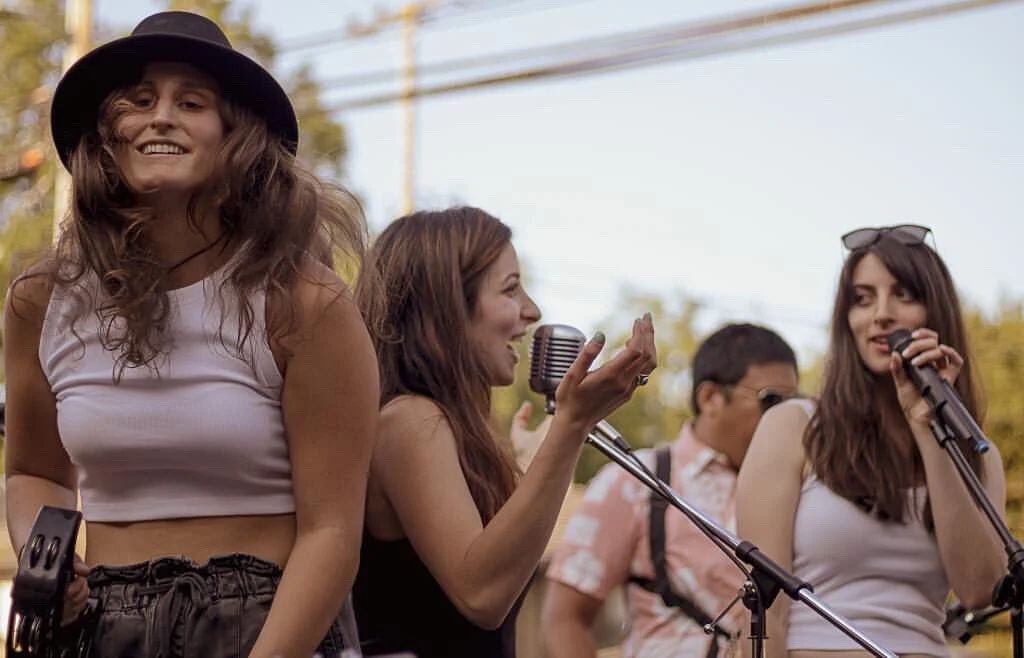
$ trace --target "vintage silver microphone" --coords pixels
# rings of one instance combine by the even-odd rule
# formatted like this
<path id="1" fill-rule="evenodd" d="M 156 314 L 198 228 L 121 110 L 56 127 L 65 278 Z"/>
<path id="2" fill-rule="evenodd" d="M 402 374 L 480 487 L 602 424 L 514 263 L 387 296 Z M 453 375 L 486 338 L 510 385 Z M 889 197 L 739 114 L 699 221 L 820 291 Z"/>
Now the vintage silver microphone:
<path id="1" fill-rule="evenodd" d="M 555 412 L 555 393 L 560 383 L 582 350 L 586 342 L 586 337 L 581 331 L 572 326 L 561 324 L 544 324 L 535 329 L 531 350 L 531 363 L 529 384 L 532 391 L 545 396 L 545 410 L 549 415 Z M 632 449 L 619 432 L 608 421 L 600 420 L 592 432 L 613 443 L 628 454 Z"/>
<path id="2" fill-rule="evenodd" d="M 555 393 L 559 384 L 585 345 L 586 339 L 583 333 L 574 327 L 562 324 L 546 324 L 538 327 L 534 333 L 531 351 L 531 363 L 529 384 L 532 391 L 545 396 L 545 410 L 549 415 L 555 412 Z"/>

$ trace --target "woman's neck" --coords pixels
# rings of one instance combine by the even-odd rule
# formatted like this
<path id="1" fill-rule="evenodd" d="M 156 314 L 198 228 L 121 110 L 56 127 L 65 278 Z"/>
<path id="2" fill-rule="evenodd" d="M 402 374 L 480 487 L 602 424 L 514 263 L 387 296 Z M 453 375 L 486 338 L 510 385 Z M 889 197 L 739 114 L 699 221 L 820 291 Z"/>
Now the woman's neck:
<path id="1" fill-rule="evenodd" d="M 150 226 L 149 236 L 166 271 L 166 282 L 169 288 L 175 288 L 195 283 L 223 264 L 228 256 L 229 243 L 217 216 L 208 216 L 190 219 L 184 207 L 172 211 L 168 208 L 157 211 Z"/>
<path id="2" fill-rule="evenodd" d="M 905 413 L 899 403 L 894 384 L 890 379 L 887 384 L 883 382 L 875 388 L 876 405 L 879 415 L 879 428 L 882 440 L 890 441 L 896 446 L 901 457 L 908 464 L 916 464 L 915 456 L 917 449 L 914 437 L 906 420 Z M 919 477 L 915 471 L 914 477 L 915 483 Z"/>

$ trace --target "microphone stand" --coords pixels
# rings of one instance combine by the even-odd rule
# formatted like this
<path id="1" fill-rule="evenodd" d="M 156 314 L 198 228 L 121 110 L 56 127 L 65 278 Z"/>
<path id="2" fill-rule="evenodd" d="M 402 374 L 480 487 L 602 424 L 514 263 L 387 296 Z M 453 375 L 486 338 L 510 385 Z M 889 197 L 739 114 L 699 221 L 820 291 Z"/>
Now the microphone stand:
<path id="1" fill-rule="evenodd" d="M 727 546 L 738 558 L 752 567 L 749 581 L 744 585 L 742 601 L 751 613 L 751 639 L 754 658 L 762 657 L 766 613 L 780 591 L 784 591 L 791 598 L 802 602 L 877 658 L 898 658 L 894 654 L 869 639 L 813 595 L 811 585 L 796 578 L 766 556 L 752 543 L 739 539 L 719 526 L 676 494 L 669 486 L 632 460 L 629 453 L 616 444 L 613 438 L 609 438 L 609 426 L 602 422 L 587 437 L 586 441 L 619 465 L 678 510 L 715 543 Z"/>
<path id="2" fill-rule="evenodd" d="M 954 638 L 966 645 L 977 631 L 976 629 L 986 623 L 989 619 L 1005 612 L 1008 608 L 991 606 L 981 609 L 967 609 L 958 602 L 947 609 L 946 620 L 943 624 L 944 634 L 948 637 Z"/>
<path id="3" fill-rule="evenodd" d="M 957 439 L 967 441 L 976 446 L 986 446 L 985 439 L 978 429 L 979 436 L 952 429 L 952 426 L 933 418 L 929 425 L 935 438 L 951 459 L 973 498 L 999 536 L 1008 557 L 1008 573 L 997 585 L 993 593 L 993 605 L 997 608 L 1010 609 L 1013 653 L 1014 658 L 1024 658 L 1024 548 L 1013 535 L 990 501 L 979 479 L 970 466 Z M 940 418 L 939 410 L 935 409 L 934 418 Z"/>

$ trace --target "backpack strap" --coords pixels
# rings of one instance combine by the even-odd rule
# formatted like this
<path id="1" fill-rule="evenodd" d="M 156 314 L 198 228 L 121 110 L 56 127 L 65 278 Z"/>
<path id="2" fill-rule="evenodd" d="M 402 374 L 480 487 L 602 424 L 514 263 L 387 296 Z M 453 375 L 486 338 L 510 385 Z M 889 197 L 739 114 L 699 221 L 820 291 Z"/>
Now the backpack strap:
<path id="1" fill-rule="evenodd" d="M 654 574 L 653 580 L 630 575 L 629 582 L 659 595 L 667 606 L 675 608 L 702 627 L 713 622 L 714 618 L 699 608 L 695 602 L 673 591 L 668 574 L 666 552 L 666 513 L 669 503 L 662 497 L 652 492 L 649 503 L 649 537 L 650 551 Z M 657 478 L 671 485 L 671 458 L 669 446 L 661 446 L 655 450 Z M 719 653 L 718 642 L 716 638 L 710 644 L 706 658 L 716 658 Z M 715 637 L 730 638 L 730 634 L 716 625 L 715 630 Z"/>

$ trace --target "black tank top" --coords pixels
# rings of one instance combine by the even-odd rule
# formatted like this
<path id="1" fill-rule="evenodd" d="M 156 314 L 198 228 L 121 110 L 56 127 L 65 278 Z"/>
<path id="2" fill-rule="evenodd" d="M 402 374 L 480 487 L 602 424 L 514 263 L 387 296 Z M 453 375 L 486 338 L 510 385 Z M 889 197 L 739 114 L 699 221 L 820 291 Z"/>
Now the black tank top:
<path id="1" fill-rule="evenodd" d="M 407 539 L 384 541 L 373 538 L 368 532 L 364 532 L 359 569 L 353 591 L 353 600 L 363 652 L 368 656 L 411 651 L 419 658 L 515 658 L 515 621 L 522 598 L 518 601 L 501 626 L 494 630 L 484 630 L 465 618 L 451 602 L 415 552 Z"/>

